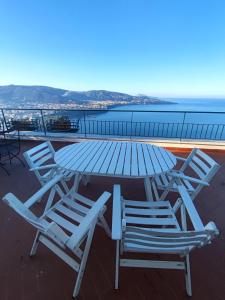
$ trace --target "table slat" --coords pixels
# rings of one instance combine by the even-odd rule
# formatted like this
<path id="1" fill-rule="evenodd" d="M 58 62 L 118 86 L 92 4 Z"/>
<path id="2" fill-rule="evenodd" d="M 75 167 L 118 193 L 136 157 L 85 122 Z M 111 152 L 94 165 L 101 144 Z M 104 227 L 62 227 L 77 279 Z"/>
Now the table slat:
<path id="1" fill-rule="evenodd" d="M 73 153 L 72 158 L 65 166 L 65 168 L 70 169 L 76 170 L 76 162 L 80 159 L 81 161 L 86 152 L 91 148 L 91 149 L 95 149 L 95 148 L 98 144 L 98 142 L 92 142 L 94 143 L 89 143 L 81 150 Z M 102 143 L 101 141 L 100 143 Z"/>
<path id="2" fill-rule="evenodd" d="M 148 145 L 147 146 L 147 147 L 149 155 L 151 158 L 153 166 L 154 169 L 156 174 L 160 174 L 161 173 L 165 171 L 163 169 L 162 171 L 161 165 L 160 165 L 155 153 L 153 149 L 154 146 Z"/>
<path id="3" fill-rule="evenodd" d="M 123 171 L 125 159 L 126 149 L 127 143 L 121 143 L 120 155 L 119 157 L 115 171 L 115 174 L 119 176 L 123 176 Z"/>
<path id="4" fill-rule="evenodd" d="M 104 162 L 105 158 L 106 160 L 107 155 L 110 150 L 110 149 L 113 144 L 112 142 L 108 142 L 106 145 L 105 149 L 101 152 L 96 164 L 95 165 L 92 171 L 94 173 L 99 173 L 101 167 Z"/>
<path id="5" fill-rule="evenodd" d="M 68 161 L 72 160 L 71 159 L 71 156 L 75 155 L 75 153 L 77 153 L 82 149 L 87 146 L 86 143 L 76 143 L 78 144 L 69 145 L 65 147 L 62 148 L 55 153 L 55 159 L 59 165 L 60 164 L 66 165 Z"/>
<path id="6" fill-rule="evenodd" d="M 156 156 L 160 166 L 162 167 L 160 168 L 164 171 L 162 172 L 167 172 L 169 168 L 168 167 L 166 160 L 168 160 L 168 157 L 165 158 L 165 157 L 161 152 L 159 149 L 159 147 L 154 147 L 152 148 L 155 154 L 155 156 Z M 165 154 L 165 151 L 164 152 Z"/>
<path id="7" fill-rule="evenodd" d="M 146 172 L 148 176 L 151 176 L 155 174 L 155 172 L 151 158 L 150 158 L 147 146 L 149 145 L 146 144 L 142 144 L 143 153 L 145 162 L 146 170 L 148 172 Z"/>
<path id="8" fill-rule="evenodd" d="M 131 169 L 131 143 L 127 143 L 126 148 L 125 160 L 124 162 L 123 175 L 130 176 L 131 174 L 130 175 Z"/>
<path id="9" fill-rule="evenodd" d="M 109 171 L 109 167 L 115 152 L 115 150 L 118 144 L 117 142 L 114 142 L 111 147 L 106 158 L 105 159 L 101 167 L 100 172 L 102 174 L 110 173 Z"/>
<path id="10" fill-rule="evenodd" d="M 146 174 L 146 166 L 143 153 L 142 144 L 137 143 L 137 149 L 138 161 L 139 175 L 142 176 L 146 176 L 147 172 Z"/>
<path id="11" fill-rule="evenodd" d="M 93 146 L 95 147 L 90 147 L 84 154 L 83 156 L 82 154 L 81 160 L 76 161 L 76 162 L 73 166 L 74 169 L 77 169 L 78 172 L 84 172 L 85 169 L 88 165 L 92 159 L 96 151 L 101 147 L 102 143 L 100 141 Z"/>
<path id="12" fill-rule="evenodd" d="M 131 146 L 131 175 L 133 176 L 137 176 L 138 178 L 139 174 L 138 165 L 138 161 L 137 146 L 136 148 L 137 144 L 136 143 L 132 143 Z"/>
<path id="13" fill-rule="evenodd" d="M 89 164 L 85 169 L 84 172 L 87 173 L 93 173 L 93 169 L 98 160 L 101 156 L 102 152 L 103 152 L 107 145 L 107 142 L 102 142 L 101 146 L 100 147 L 94 154 L 92 157 L 92 159 Z"/>

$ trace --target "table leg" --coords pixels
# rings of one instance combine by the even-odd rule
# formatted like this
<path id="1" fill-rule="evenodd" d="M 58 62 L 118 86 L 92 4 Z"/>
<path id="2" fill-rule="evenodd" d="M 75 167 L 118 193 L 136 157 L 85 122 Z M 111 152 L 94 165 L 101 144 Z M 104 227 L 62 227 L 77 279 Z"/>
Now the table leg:
<path id="1" fill-rule="evenodd" d="M 78 190 L 81 177 L 81 175 L 79 174 L 75 174 L 74 181 L 74 185 L 73 186 L 74 192 L 77 192 Z"/>
<path id="2" fill-rule="evenodd" d="M 90 180 L 90 175 L 83 175 L 81 179 L 84 186 L 87 186 L 89 184 Z"/>
<path id="3" fill-rule="evenodd" d="M 144 184 L 145 188 L 146 196 L 147 201 L 153 201 L 154 199 L 153 200 L 153 195 L 152 191 L 151 182 L 149 177 L 145 177 L 147 178 L 144 178 Z"/>

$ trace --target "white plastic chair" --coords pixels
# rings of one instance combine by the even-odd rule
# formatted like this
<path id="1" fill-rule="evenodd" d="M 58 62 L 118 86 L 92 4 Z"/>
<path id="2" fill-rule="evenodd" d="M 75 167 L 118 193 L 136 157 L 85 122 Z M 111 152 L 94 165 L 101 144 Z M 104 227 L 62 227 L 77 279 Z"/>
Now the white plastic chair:
<path id="1" fill-rule="evenodd" d="M 178 159 L 184 160 L 182 167 L 178 170 L 173 170 L 168 173 L 155 176 L 153 180 L 155 183 L 158 190 L 165 190 L 160 197 L 160 200 L 163 200 L 165 198 L 169 191 L 178 192 L 177 184 L 175 179 L 178 178 L 182 181 L 180 182 L 185 186 L 193 201 L 204 186 L 208 186 L 210 182 L 220 167 L 218 163 L 209 156 L 199 149 L 193 149 L 187 158 L 185 159 L 179 157 Z"/>
<path id="2" fill-rule="evenodd" d="M 190 197 L 184 186 L 180 183 L 176 182 L 179 193 L 182 200 L 181 211 L 181 225 L 179 222 L 169 201 L 142 201 L 126 200 L 122 198 L 119 184 L 114 186 L 113 203 L 112 234 L 112 239 L 116 241 L 116 260 L 115 283 L 115 289 L 118 289 L 119 271 L 119 267 L 132 267 L 170 269 L 184 270 L 185 274 L 186 290 L 188 295 L 192 296 L 189 253 L 196 248 L 199 248 L 211 243 L 212 239 L 218 234 L 218 230 L 213 222 L 209 222 L 206 226 L 203 225 Z M 126 258 L 125 255 L 128 252 L 139 253 L 148 253 L 171 254 L 180 256 L 181 260 L 172 261 L 137 259 Z M 186 212 L 188 213 L 194 229 L 187 229 Z"/>
<path id="3" fill-rule="evenodd" d="M 77 193 L 73 192 L 65 196 L 60 187 L 60 182 L 63 175 L 57 175 L 24 203 L 23 203 L 11 193 L 9 193 L 3 197 L 3 201 L 7 203 L 12 208 L 29 223 L 37 229 L 37 233 L 30 255 L 35 255 L 37 247 L 40 242 L 43 244 L 53 252 L 73 269 L 77 274 L 76 284 L 73 293 L 73 297 L 77 296 L 79 292 L 90 248 L 95 227 L 97 221 L 103 214 L 105 209 L 105 205 L 111 194 L 105 191 L 96 202 L 90 200 Z M 29 208 L 47 193 L 49 191 L 49 195 L 46 208 L 44 213 L 41 217 L 37 217 Z M 52 205 L 56 193 L 60 196 L 60 200 Z M 89 207 L 85 204 L 89 202 Z"/>
<path id="4" fill-rule="evenodd" d="M 42 186 L 47 182 L 53 178 L 57 173 L 63 174 L 62 184 L 64 188 L 67 193 L 69 191 L 68 187 L 65 181 L 67 181 L 71 179 L 71 178 L 74 174 L 71 172 L 66 171 L 59 168 L 57 164 L 55 164 L 54 159 L 55 151 L 50 141 L 45 141 L 47 142 L 42 143 L 39 145 L 34 147 L 23 154 L 26 161 L 31 170 L 34 171 L 35 174 L 37 178 Z"/>

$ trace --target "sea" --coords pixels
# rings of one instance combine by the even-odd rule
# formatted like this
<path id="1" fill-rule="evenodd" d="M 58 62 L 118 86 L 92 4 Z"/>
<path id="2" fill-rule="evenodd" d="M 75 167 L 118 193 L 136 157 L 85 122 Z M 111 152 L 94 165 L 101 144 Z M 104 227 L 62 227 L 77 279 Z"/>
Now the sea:
<path id="1" fill-rule="evenodd" d="M 85 112 L 85 118 L 80 114 L 80 132 L 84 132 L 88 135 L 111 135 L 120 136 L 143 137 L 170 138 L 199 139 L 225 140 L 225 99 L 175 98 L 168 98 L 163 99 L 171 103 L 127 105 L 117 106 L 107 111 L 89 111 Z"/>
<path id="2" fill-rule="evenodd" d="M 82 136 L 90 137 L 95 136 L 107 136 L 135 138 L 156 138 L 191 139 L 214 140 L 225 140 L 225 99 L 193 98 L 166 98 L 164 103 L 153 104 L 119 105 L 106 109 L 78 111 L 66 110 L 51 111 L 45 112 L 43 110 L 45 121 L 52 116 L 65 116 L 69 118 L 71 123 L 71 134 L 76 133 Z M 42 122 L 38 110 L 35 116 Z"/>

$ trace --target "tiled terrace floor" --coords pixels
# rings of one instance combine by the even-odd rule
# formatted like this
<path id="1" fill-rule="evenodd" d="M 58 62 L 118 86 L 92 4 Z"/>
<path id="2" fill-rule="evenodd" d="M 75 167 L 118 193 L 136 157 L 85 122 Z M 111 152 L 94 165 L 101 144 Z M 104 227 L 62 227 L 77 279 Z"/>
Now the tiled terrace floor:
<path id="1" fill-rule="evenodd" d="M 0 202 L 0 300 L 29 300 L 44 299 L 53 300 L 71 299 L 72 291 L 74 285 L 75 275 L 73 271 L 46 248 L 40 244 L 36 257 L 31 259 L 28 255 L 34 237 L 35 231 L 2 202 Z M 120 278 L 120 290 L 115 292 L 113 288 L 114 278 L 114 267 L 115 245 L 113 241 L 106 237 L 103 231 L 98 227 L 96 231 L 80 293 L 78 299 L 128 299 L 181 300 L 187 298 L 184 283 L 184 275 L 182 271 L 143 269 L 121 269 Z M 192 299 L 225 300 L 225 173 L 225 153 L 219 152 L 210 153 L 222 166 L 212 183 L 210 187 L 205 188 L 199 195 L 195 203 L 204 223 L 214 220 L 221 232 L 220 237 L 213 244 L 193 252 L 191 258 L 193 293 Z M 19 162 L 15 161 L 9 169 L 12 175 L 8 176 L 0 168 L 0 198 L 8 192 L 13 192 L 24 201 L 38 189 L 39 185 L 35 177 L 28 169 L 21 166 Z M 134 199 L 145 199 L 143 184 L 140 180 L 128 180 L 94 177 L 87 189 L 81 186 L 79 191 L 95 200 L 104 190 L 111 191 L 114 183 L 121 183 L 123 194 Z M 21 153 L 34 146 L 36 142 L 23 142 Z M 107 217 L 111 225 L 111 204 L 108 204 Z M 55 148 L 62 147 L 63 143 L 56 143 Z M 185 151 L 179 155 L 186 155 Z"/>

